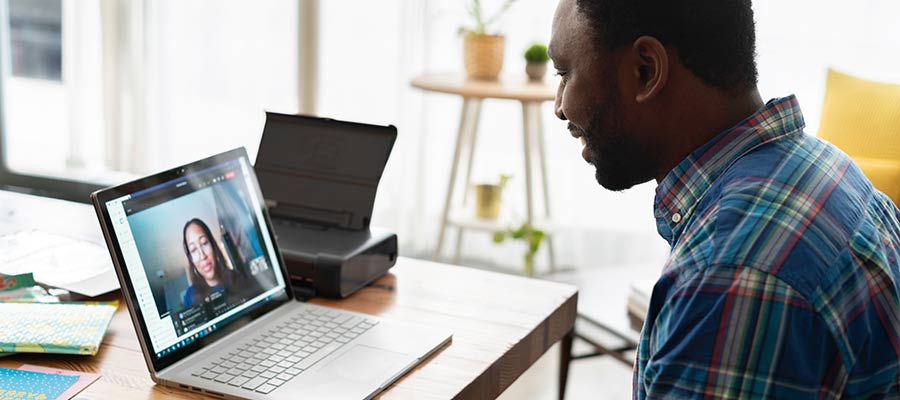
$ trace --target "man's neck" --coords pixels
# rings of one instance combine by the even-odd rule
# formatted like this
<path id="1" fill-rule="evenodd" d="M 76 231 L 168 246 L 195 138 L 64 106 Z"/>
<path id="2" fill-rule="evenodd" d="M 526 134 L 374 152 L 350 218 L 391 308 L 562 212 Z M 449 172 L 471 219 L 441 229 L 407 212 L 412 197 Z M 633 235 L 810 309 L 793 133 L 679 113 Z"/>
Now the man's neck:
<path id="1" fill-rule="evenodd" d="M 680 103 L 679 109 L 674 111 L 667 130 L 670 134 L 668 146 L 659 159 L 659 169 L 656 174 L 657 183 L 661 182 L 670 171 L 691 153 L 708 142 L 722 132 L 734 126 L 760 109 L 765 104 L 756 88 L 738 96 L 729 96 L 710 88 L 690 96 L 697 100 Z"/>

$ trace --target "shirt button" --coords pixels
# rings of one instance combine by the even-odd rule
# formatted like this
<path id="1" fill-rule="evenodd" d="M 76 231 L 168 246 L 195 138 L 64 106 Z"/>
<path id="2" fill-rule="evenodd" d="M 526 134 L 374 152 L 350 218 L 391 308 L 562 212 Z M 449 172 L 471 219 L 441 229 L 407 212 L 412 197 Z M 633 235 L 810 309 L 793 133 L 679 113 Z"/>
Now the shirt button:
<path id="1" fill-rule="evenodd" d="M 672 222 L 677 223 L 678 223 L 681 221 L 682 217 L 679 213 L 674 213 L 671 218 Z"/>

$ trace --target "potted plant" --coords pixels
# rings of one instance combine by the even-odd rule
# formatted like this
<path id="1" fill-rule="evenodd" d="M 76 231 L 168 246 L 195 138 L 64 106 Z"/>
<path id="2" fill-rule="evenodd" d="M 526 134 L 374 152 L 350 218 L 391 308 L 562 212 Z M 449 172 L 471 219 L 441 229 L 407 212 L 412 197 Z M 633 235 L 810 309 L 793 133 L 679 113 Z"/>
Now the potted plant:
<path id="1" fill-rule="evenodd" d="M 508 237 L 515 240 L 521 240 L 525 241 L 527 248 L 524 257 L 524 273 L 528 276 L 534 276 L 534 258 L 545 236 L 545 232 L 526 223 L 516 228 L 511 228 L 493 233 L 493 241 L 498 244 L 503 242 Z"/>
<path id="2" fill-rule="evenodd" d="M 524 53 L 524 57 L 527 63 L 526 66 L 526 73 L 531 81 L 539 81 L 543 79 L 547 69 L 547 64 L 549 58 L 546 45 L 538 43 L 533 43 Z"/>
<path id="3" fill-rule="evenodd" d="M 495 219 L 498 217 L 502 198 L 502 193 L 508 181 L 511 177 L 510 175 L 501 175 L 498 183 L 494 184 L 479 184 L 474 186 L 475 194 L 475 203 L 476 207 L 475 212 L 477 217 L 487 219 Z"/>
<path id="4" fill-rule="evenodd" d="M 472 0 L 469 9 L 469 13 L 473 20 L 473 26 L 461 28 L 461 31 L 464 35 L 464 63 L 467 75 L 470 79 L 493 80 L 497 79 L 502 68 L 504 48 L 504 36 L 494 33 L 489 29 L 505 14 L 516 0 L 506 0 L 494 14 L 489 17 L 485 16 L 480 0 Z"/>

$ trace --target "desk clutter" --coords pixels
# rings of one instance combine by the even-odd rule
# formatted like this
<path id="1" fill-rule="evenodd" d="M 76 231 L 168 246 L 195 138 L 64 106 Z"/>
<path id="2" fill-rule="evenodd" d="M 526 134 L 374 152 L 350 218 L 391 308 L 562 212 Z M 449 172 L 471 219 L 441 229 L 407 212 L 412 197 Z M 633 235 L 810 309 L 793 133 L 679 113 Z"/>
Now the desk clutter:
<path id="1" fill-rule="evenodd" d="M 26 364 L 16 369 L 0 368 L 0 400 L 19 400 L 24 399 L 47 400 L 64 400 L 71 399 L 99 378 L 99 374 L 50 368 Z"/>

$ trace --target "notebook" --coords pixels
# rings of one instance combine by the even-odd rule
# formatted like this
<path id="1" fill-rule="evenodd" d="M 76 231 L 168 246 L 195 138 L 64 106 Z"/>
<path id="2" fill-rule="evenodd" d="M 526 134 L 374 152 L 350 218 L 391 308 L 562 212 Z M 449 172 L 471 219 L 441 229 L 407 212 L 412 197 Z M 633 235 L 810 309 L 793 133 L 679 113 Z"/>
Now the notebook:
<path id="1" fill-rule="evenodd" d="M 31 303 L 8 301 L 0 301 L 0 314 L 4 319 L 4 329 L 0 331 L 0 353 L 11 352 L 50 353 L 92 355 L 96 354 L 119 302 L 105 303 Z"/>

